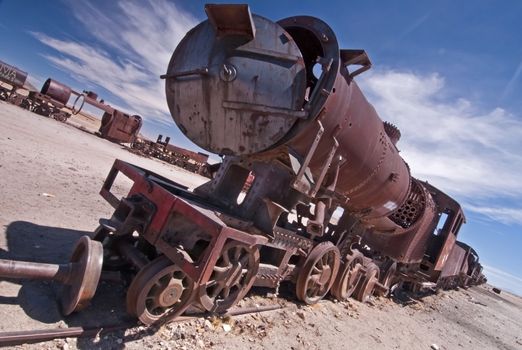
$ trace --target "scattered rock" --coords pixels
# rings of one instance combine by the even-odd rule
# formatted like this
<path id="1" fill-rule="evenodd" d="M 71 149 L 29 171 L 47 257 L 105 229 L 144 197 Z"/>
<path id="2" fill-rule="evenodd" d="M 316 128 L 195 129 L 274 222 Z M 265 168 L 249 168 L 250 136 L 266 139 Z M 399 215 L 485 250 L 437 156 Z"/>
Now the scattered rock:
<path id="1" fill-rule="evenodd" d="M 433 350 L 438 350 L 440 349 L 438 345 L 436 344 L 431 344 L 430 348 Z"/>
<path id="2" fill-rule="evenodd" d="M 41 193 L 40 196 L 45 197 L 54 198 L 55 196 L 55 195 L 47 193 Z"/>
<path id="3" fill-rule="evenodd" d="M 502 291 L 498 288 L 494 287 L 492 288 L 493 292 L 495 292 L 496 294 L 500 294 L 501 292 Z"/>
<path id="4" fill-rule="evenodd" d="M 214 330 L 214 326 L 213 326 L 212 322 L 207 319 L 204 321 L 204 325 L 205 329 L 210 330 Z"/>
<path id="5" fill-rule="evenodd" d="M 305 315 L 303 311 L 298 311 L 296 312 L 297 316 L 298 316 L 303 320 L 305 320 Z"/>
<path id="6" fill-rule="evenodd" d="M 225 332 L 227 332 L 231 331 L 232 328 L 231 325 L 224 323 L 223 322 L 222 327 Z"/>

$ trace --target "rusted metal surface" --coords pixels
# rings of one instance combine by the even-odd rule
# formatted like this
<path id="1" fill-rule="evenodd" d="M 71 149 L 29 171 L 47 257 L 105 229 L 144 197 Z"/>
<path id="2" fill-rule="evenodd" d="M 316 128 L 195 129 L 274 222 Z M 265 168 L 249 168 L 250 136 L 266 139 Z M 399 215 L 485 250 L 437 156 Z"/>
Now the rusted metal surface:
<path id="1" fill-rule="evenodd" d="M 110 237 L 125 237 L 130 240 L 132 232 L 136 231 L 140 233 L 140 237 L 160 251 L 166 258 L 157 257 L 161 263 L 153 262 L 144 266 L 133 279 L 127 300 L 128 311 L 137 316 L 145 323 L 150 324 L 160 319 L 164 321 L 179 316 L 186 308 L 195 303 L 210 311 L 223 311 L 237 302 L 251 287 L 257 272 L 258 254 L 256 246 L 267 241 L 265 237 L 249 234 L 229 227 L 211 210 L 203 203 L 183 200 L 187 197 L 197 201 L 184 187 L 153 173 L 121 161 L 117 160 L 103 187 L 101 194 L 116 208 L 115 214 L 105 226 L 109 230 L 114 231 Z M 191 297 L 188 301 L 172 296 L 171 302 L 148 308 L 143 300 L 162 297 L 155 290 L 148 294 L 148 283 L 156 278 L 156 274 L 163 276 L 169 271 L 178 271 L 176 279 L 181 275 L 185 276 L 179 281 L 170 280 L 176 291 L 187 291 Z M 134 182 L 126 200 L 119 201 L 111 192 L 114 180 L 120 171 Z M 187 288 L 191 283 L 195 283 L 193 288 Z"/>
<path id="2" fill-rule="evenodd" d="M 139 270 L 128 289 L 126 303 L 127 301 L 127 311 L 145 324 L 151 324 L 161 319 L 167 311 L 170 313 L 179 314 L 187 308 L 190 304 L 192 294 L 194 290 L 194 281 L 175 264 L 165 256 L 160 256 Z"/>
<path id="3" fill-rule="evenodd" d="M 85 308 L 94 295 L 96 290 L 102 269 L 103 249 L 100 243 L 95 241 L 91 241 L 86 235 L 77 242 L 68 264 L 61 265 L 26 262 L 0 259 L 0 277 L 15 279 L 32 279 L 53 280 L 61 283 L 64 285 L 60 299 L 63 314 L 67 315 Z"/>
<path id="4" fill-rule="evenodd" d="M 20 106 L 25 98 L 25 96 L 19 93 L 18 90 L 23 88 L 27 78 L 27 73 L 15 67 L 1 61 L 0 62 L 0 100 L 6 101 L 15 105 Z"/>
<path id="5" fill-rule="evenodd" d="M 102 116 L 101 124 L 97 135 L 114 142 L 121 143 L 132 143 L 136 141 L 143 122 L 142 117 L 138 115 L 131 115 L 114 108 L 108 104 L 107 105 L 103 99 L 98 99 L 98 95 L 92 91 L 83 91 L 81 94 L 74 92 L 77 96 L 71 108 L 73 114 L 79 114 L 85 105 L 86 104 L 92 106 L 104 112 Z"/>
<path id="6" fill-rule="evenodd" d="M 165 75 L 167 100 L 172 116 L 182 132 L 202 148 L 218 154 L 250 154 L 267 149 L 280 140 L 292 127 L 295 121 L 306 114 L 302 109 L 306 85 L 306 78 L 304 62 L 297 46 L 291 37 L 279 26 L 273 22 L 244 10 L 245 5 L 211 5 L 206 7 L 210 20 L 205 21 L 189 32 L 176 48 Z M 242 36 L 227 36 L 224 32 L 246 32 L 245 27 L 251 27 L 250 34 Z M 219 25 L 227 22 L 226 29 Z"/>
<path id="7" fill-rule="evenodd" d="M 2 61 L 0 61 L 0 81 L 7 83 L 11 85 L 16 88 L 23 87 L 26 81 L 27 77 L 27 73 L 21 70 Z"/>
<path id="8" fill-rule="evenodd" d="M 102 137 L 112 141 L 124 143 L 131 143 L 135 141 L 143 123 L 142 118 L 137 115 L 129 115 L 115 109 L 111 110 L 113 111 L 105 112 L 103 115 L 99 132 Z"/>
<path id="9" fill-rule="evenodd" d="M 296 294 L 297 298 L 307 304 L 314 304 L 323 298 L 329 291 L 335 280 L 340 263 L 340 254 L 338 248 L 330 242 L 322 242 L 315 247 L 306 258 L 301 272 L 298 277 L 296 285 Z"/>
<path id="10" fill-rule="evenodd" d="M 331 290 L 331 294 L 338 300 L 346 300 L 351 297 L 357 286 L 362 275 L 363 260 L 363 256 L 359 251 L 354 251 L 346 256 L 341 262 L 341 266 Z"/>
<path id="11" fill-rule="evenodd" d="M 63 105 L 67 104 L 70 98 L 72 93 L 72 89 L 64 84 L 50 78 L 44 82 L 41 90 L 41 94 L 45 95 L 58 102 Z"/>

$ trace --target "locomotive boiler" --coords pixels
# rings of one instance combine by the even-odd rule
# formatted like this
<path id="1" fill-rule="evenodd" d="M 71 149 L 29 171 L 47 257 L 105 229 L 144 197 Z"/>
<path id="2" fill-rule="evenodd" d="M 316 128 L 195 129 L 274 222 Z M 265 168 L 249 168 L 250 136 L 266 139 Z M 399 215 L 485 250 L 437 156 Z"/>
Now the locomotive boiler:
<path id="1" fill-rule="evenodd" d="M 0 84 L 0 100 L 7 101 L 16 105 L 20 105 L 21 101 L 23 100 L 24 96 L 19 93 L 19 90 L 23 88 L 27 78 L 27 73 L 19 69 L 4 62 L 0 61 L 0 83 L 6 84 L 4 85 Z"/>
<path id="2" fill-rule="evenodd" d="M 459 204 L 434 186 L 412 177 L 408 166 L 399 154 L 397 145 L 401 135 L 397 127 L 381 120 L 353 78 L 372 67 L 365 50 L 340 48 L 334 31 L 322 20 L 308 16 L 291 17 L 275 22 L 251 13 L 247 5 L 205 5 L 207 19 L 188 32 L 175 50 L 164 76 L 167 102 L 174 121 L 181 131 L 198 146 L 223 157 L 222 163 L 210 181 L 193 190 L 147 170 L 117 159 L 102 187 L 101 195 L 116 209 L 110 219 L 101 219 L 93 240 L 103 244 L 103 269 L 125 271 L 131 278 L 126 297 L 127 311 L 147 324 L 171 320 L 191 307 L 210 312 L 223 312 L 235 305 L 254 286 L 278 288 L 281 283 L 292 284 L 298 299 L 307 304 L 316 303 L 328 294 L 340 300 L 353 296 L 363 302 L 372 294 L 387 294 L 391 286 L 398 283 L 415 288 L 427 283 L 435 285 L 458 272 L 469 286 L 482 278 L 478 256 L 469 249 L 462 253 L 455 242 L 465 217 Z M 121 199 L 112 192 L 119 173 L 132 181 L 130 192 Z M 101 259 L 93 259 L 99 262 L 91 268 L 99 275 Z"/>

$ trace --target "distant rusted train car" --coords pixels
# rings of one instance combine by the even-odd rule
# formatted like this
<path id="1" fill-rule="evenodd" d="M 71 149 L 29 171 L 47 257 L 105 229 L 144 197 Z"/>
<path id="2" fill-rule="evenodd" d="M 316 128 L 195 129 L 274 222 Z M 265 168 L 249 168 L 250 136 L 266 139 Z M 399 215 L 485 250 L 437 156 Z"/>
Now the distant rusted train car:
<path id="1" fill-rule="evenodd" d="M 91 91 L 85 91 L 81 93 L 75 91 L 68 86 L 52 78 L 47 78 L 40 91 L 29 91 L 24 87 L 28 74 L 12 66 L 0 61 L 0 83 L 0 99 L 4 100 L 40 115 L 53 118 L 64 123 L 71 115 L 79 113 L 86 103 L 104 111 L 99 132 L 100 136 L 112 141 L 122 143 L 131 143 L 135 141 L 143 123 L 142 118 L 137 115 L 131 115 L 118 110 L 98 99 L 97 94 Z M 76 96 L 76 100 L 72 106 L 67 105 L 72 96 Z"/>
<path id="2" fill-rule="evenodd" d="M 130 146 L 134 149 L 144 154 L 154 157 L 192 172 L 208 177 L 210 176 L 208 161 L 209 155 L 204 153 L 192 151 L 170 144 L 170 137 L 166 137 L 163 142 L 163 135 L 159 134 L 156 142 L 142 139 L 137 140 Z"/>
<path id="3" fill-rule="evenodd" d="M 130 115 L 115 109 L 111 111 L 105 111 L 102 118 L 101 125 L 98 131 L 101 137 L 115 142 L 124 143 L 132 143 L 136 140 L 143 123 L 141 116 L 137 115 Z"/>
<path id="4" fill-rule="evenodd" d="M 71 116 L 70 110 L 66 107 L 73 92 L 74 91 L 66 85 L 50 78 L 48 78 L 43 85 L 41 91 L 30 91 L 27 98 L 22 102 L 21 107 L 28 109 L 37 114 L 48 117 L 51 117 L 59 121 L 64 122 Z"/>
<path id="5" fill-rule="evenodd" d="M 478 256 L 473 248 L 463 242 L 457 241 L 450 253 L 446 262 L 437 281 L 437 286 L 444 289 L 449 289 L 461 287 L 467 287 L 478 284 L 483 283 L 485 277 L 482 275 L 482 267 L 479 261 Z"/>
<path id="6" fill-rule="evenodd" d="M 27 73 L 19 69 L 4 62 L 0 61 L 0 84 L 0 100 L 7 101 L 11 103 L 19 106 L 25 97 L 19 90 L 23 90 L 26 82 L 27 77 Z"/>
<path id="7" fill-rule="evenodd" d="M 0 82 L 8 85 L 8 87 L 4 86 L 0 86 L 0 99 L 29 110 L 40 115 L 53 118 L 63 122 L 71 115 L 70 111 L 66 107 L 73 90 L 64 84 L 50 78 L 44 83 L 40 92 L 36 91 L 29 91 L 25 85 L 28 74 L 15 67 L 0 61 Z"/>

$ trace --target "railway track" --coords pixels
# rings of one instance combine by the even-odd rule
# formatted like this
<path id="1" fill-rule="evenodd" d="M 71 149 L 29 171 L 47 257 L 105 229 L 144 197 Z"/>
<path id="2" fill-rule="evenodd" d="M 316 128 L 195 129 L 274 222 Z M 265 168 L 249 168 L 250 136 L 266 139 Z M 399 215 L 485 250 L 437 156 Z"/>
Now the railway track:
<path id="1" fill-rule="evenodd" d="M 126 322 L 119 324 L 112 324 L 93 326 L 72 327 L 66 328 L 40 329 L 17 331 L 0 332 L 0 346 L 11 346 L 32 343 L 36 343 L 63 338 L 68 338 L 93 337 L 102 332 L 106 333 L 110 333 L 124 330 L 139 326 L 139 322 Z M 222 315 L 232 317 L 261 313 L 285 309 L 285 306 L 279 305 L 269 305 L 265 306 L 258 306 L 243 308 L 236 308 Z M 182 323 L 200 319 L 206 317 L 215 315 L 211 313 L 200 313 L 198 314 L 191 314 L 179 317 L 168 323 Z M 158 328 L 163 324 L 160 322 L 150 327 Z"/>

